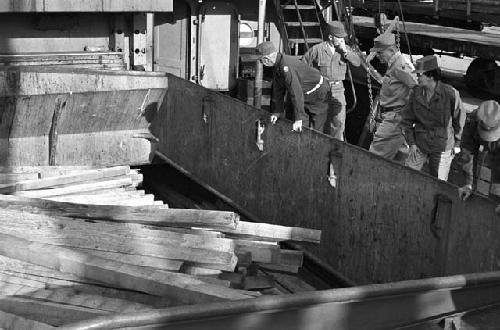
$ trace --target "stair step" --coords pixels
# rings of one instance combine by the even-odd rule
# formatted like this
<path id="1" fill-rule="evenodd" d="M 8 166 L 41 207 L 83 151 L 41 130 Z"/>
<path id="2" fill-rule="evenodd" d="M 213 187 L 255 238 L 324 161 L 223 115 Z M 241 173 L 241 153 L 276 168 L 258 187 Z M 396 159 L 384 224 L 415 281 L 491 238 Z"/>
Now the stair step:
<path id="1" fill-rule="evenodd" d="M 307 40 L 308 44 L 312 44 L 321 43 L 323 40 L 320 38 L 308 38 Z M 305 43 L 305 40 L 302 38 L 292 38 L 287 40 L 289 40 L 289 42 L 298 43 L 296 44 Z"/>
<path id="2" fill-rule="evenodd" d="M 319 28 L 320 24 L 321 23 L 313 22 L 304 22 L 302 23 L 304 27 L 318 26 Z M 300 27 L 300 22 L 285 22 L 285 25 L 292 27 Z"/>
<path id="3" fill-rule="evenodd" d="M 311 10 L 315 9 L 315 6 L 313 5 L 299 5 L 297 6 L 299 10 Z M 296 10 L 296 6 L 294 5 L 285 5 L 281 7 L 283 8 L 281 9 L 290 10 Z"/>

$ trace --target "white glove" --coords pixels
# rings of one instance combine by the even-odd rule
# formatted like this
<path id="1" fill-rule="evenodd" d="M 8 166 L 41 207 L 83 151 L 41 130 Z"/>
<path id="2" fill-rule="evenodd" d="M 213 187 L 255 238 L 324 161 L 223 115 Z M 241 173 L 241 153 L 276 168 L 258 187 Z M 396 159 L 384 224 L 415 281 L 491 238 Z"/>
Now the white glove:
<path id="1" fill-rule="evenodd" d="M 293 123 L 292 130 L 296 132 L 301 132 L 302 130 L 302 120 L 298 120 Z"/>
<path id="2" fill-rule="evenodd" d="M 472 193 L 472 186 L 470 185 L 466 185 L 458 189 L 459 197 L 464 201 L 468 199 Z"/>
<path id="3" fill-rule="evenodd" d="M 461 148 L 459 147 L 454 147 L 453 152 L 454 155 L 458 155 L 461 151 Z"/>
<path id="4" fill-rule="evenodd" d="M 271 124 L 274 124 L 272 125 L 276 124 L 277 120 L 278 120 L 278 116 L 276 115 L 271 115 L 270 120 Z"/>

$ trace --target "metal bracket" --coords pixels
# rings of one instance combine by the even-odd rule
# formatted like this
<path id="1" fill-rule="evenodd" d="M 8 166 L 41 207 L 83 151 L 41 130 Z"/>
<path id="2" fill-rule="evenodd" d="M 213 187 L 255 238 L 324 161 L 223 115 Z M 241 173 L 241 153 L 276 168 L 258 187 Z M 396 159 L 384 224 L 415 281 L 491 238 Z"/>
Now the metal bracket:
<path id="1" fill-rule="evenodd" d="M 263 124 L 261 120 L 257 120 L 256 125 L 256 144 L 259 150 L 259 151 L 263 152 L 264 150 L 264 141 L 262 138 L 262 136 L 265 130 L 265 124 Z"/>
<path id="2" fill-rule="evenodd" d="M 207 106 L 212 107 L 213 103 L 215 103 L 215 101 L 210 95 L 206 95 L 208 96 L 203 97 L 202 102 L 202 119 L 205 124 L 208 124 L 209 115 L 209 111 L 207 110 Z"/>
<path id="3" fill-rule="evenodd" d="M 328 180 L 330 184 L 333 188 L 336 188 L 337 186 L 337 177 L 335 173 L 333 164 L 331 161 L 329 164 L 329 169 Z"/>

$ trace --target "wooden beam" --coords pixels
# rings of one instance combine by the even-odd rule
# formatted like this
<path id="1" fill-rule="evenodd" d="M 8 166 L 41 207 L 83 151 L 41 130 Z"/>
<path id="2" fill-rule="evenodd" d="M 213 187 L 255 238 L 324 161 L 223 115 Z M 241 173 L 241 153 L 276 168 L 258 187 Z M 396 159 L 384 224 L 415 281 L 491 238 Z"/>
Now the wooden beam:
<path id="1" fill-rule="evenodd" d="M 142 229 L 138 226 L 128 227 L 102 223 L 90 223 L 83 221 L 63 219 L 53 219 L 43 215 L 4 210 L 0 210 L 0 232 L 38 242 L 71 248 L 90 249 L 127 254 L 147 256 L 213 264 L 213 267 L 225 269 L 233 265 L 235 256 L 234 251 L 234 243 L 228 239 L 204 237 L 196 235 L 182 234 Z M 134 233 L 133 228 L 137 228 L 137 233 Z"/>
<path id="2" fill-rule="evenodd" d="M 127 166 L 119 166 L 115 167 L 85 171 L 78 174 L 70 174 L 53 177 L 48 177 L 41 179 L 28 180 L 19 182 L 14 184 L 5 184 L 0 187 L 0 193 L 9 194 L 21 191 L 41 189 L 67 184 L 71 184 L 88 181 L 121 176 L 128 174 L 131 168 Z"/>
<path id="3" fill-rule="evenodd" d="M 248 236 L 257 237 L 281 241 L 289 240 L 294 241 L 301 241 L 319 243 L 321 236 L 321 230 L 308 229 L 297 227 L 288 227 L 264 223 L 256 223 L 241 221 L 239 221 L 237 227 L 232 230 L 225 230 L 224 232 L 232 234 Z"/>
<path id="4" fill-rule="evenodd" d="M 40 265 L 65 272 L 82 276 L 86 278 L 119 287 L 155 295 L 171 297 L 182 303 L 198 303 L 211 301 L 248 299 L 249 296 L 228 288 L 207 284 L 189 275 L 162 271 L 156 271 L 88 255 L 83 253 L 60 247 L 29 241 L 10 235 L 0 234 L 0 254 L 5 256 Z"/>
<path id="5" fill-rule="evenodd" d="M 176 209 L 168 209 L 148 206 L 144 207 L 114 206 L 91 205 L 57 202 L 46 200 L 29 198 L 18 196 L 0 195 L 0 207 L 12 209 L 23 209 L 30 208 L 44 214 L 55 216 L 60 216 L 76 218 L 113 221 L 120 222 L 129 222 L 159 226 L 208 228 L 218 230 L 231 230 L 235 228 L 239 220 L 239 216 L 232 212 Z"/>
<path id="6" fill-rule="evenodd" d="M 18 196 L 22 196 L 32 198 L 45 198 L 47 197 L 64 195 L 81 192 L 86 192 L 99 190 L 104 189 L 116 188 L 133 186 L 133 181 L 131 176 L 120 176 L 122 177 L 110 178 L 110 179 L 97 182 L 76 184 L 65 187 L 60 188 L 46 189 L 26 191 L 20 191 L 13 193 Z"/>

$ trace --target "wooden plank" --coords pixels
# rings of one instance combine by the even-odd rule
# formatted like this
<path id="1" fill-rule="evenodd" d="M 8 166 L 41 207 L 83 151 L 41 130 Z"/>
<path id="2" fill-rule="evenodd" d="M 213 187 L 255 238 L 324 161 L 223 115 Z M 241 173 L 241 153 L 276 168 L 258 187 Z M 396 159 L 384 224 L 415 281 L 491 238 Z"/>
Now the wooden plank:
<path id="1" fill-rule="evenodd" d="M 166 307 L 174 305 L 173 301 L 164 297 L 153 296 L 141 293 L 107 287 L 100 283 L 83 279 L 72 274 L 65 273 L 44 267 L 1 256 L 0 257 L 0 281 L 2 284 L 0 287 L 0 292 L 5 295 L 24 294 L 41 290 L 49 289 L 53 290 L 62 289 L 71 289 L 78 293 L 83 293 L 124 300 L 158 308 Z"/>
<path id="2" fill-rule="evenodd" d="M 20 316 L 0 311 L 0 325 L 1 329 L 5 329 L 8 330 L 12 329 L 35 330 L 43 330 L 54 329 L 54 327 L 49 325 L 48 324 L 27 319 Z"/>
<path id="3" fill-rule="evenodd" d="M 56 216 L 74 217 L 85 219 L 106 220 L 120 222 L 130 222 L 160 226 L 183 227 L 194 227 L 207 228 L 219 230 L 230 230 L 236 227 L 239 220 L 239 216 L 232 212 L 214 211 L 171 209 L 152 207 L 105 206 L 97 205 L 88 205 L 69 203 L 55 202 L 47 200 L 29 198 L 18 196 L 0 195 L 0 207 L 15 209 L 27 208 L 28 207 L 35 209 L 40 213 Z"/>
<path id="4" fill-rule="evenodd" d="M 255 290 L 266 289 L 271 288 L 275 286 L 275 282 L 273 277 L 271 276 L 267 276 L 262 275 L 258 276 L 247 276 L 244 278 L 243 285 L 243 289 L 246 290 Z"/>
<path id="5" fill-rule="evenodd" d="M 243 221 L 240 221 L 235 230 L 226 230 L 225 232 L 233 234 L 265 238 L 282 241 L 288 240 L 318 243 L 320 242 L 321 235 L 321 231 L 317 230 L 295 227 L 289 227 L 264 223 L 255 223 Z"/>
<path id="6" fill-rule="evenodd" d="M 282 272 L 296 274 L 300 271 L 298 266 L 288 265 L 273 264 L 265 263 L 258 263 L 258 265 L 262 268 L 266 270 L 278 272 Z"/>
<path id="7" fill-rule="evenodd" d="M 43 301 L 70 305 L 80 307 L 88 308 L 101 311 L 113 313 L 133 312 L 149 310 L 152 308 L 149 306 L 120 299 L 104 297 L 99 295 L 80 293 L 76 290 L 72 288 L 61 288 L 57 289 L 43 290 L 45 289 L 38 290 L 21 295 L 17 294 L 18 297 L 23 298 Z"/>
<path id="8" fill-rule="evenodd" d="M 93 224 L 83 221 L 64 219 L 54 219 L 41 215 L 16 211 L 0 210 L 3 221 L 0 221 L 0 231 L 4 233 L 38 242 L 71 248 L 90 249 L 135 255 L 142 255 L 160 258 L 164 258 L 212 264 L 217 269 L 226 269 L 233 266 L 235 257 L 233 242 L 227 239 L 209 238 L 201 236 L 141 229 L 137 226 L 119 226 L 111 224 Z M 135 233 L 133 228 L 138 229 Z"/>
<path id="9" fill-rule="evenodd" d="M 204 283 L 189 275 L 162 271 L 156 271 L 101 258 L 88 255 L 68 249 L 35 242 L 31 242 L 11 235 L 0 234 L 0 254 L 13 258 L 74 274 L 82 275 L 86 278 L 113 285 L 119 287 L 155 295 L 172 297 L 182 303 L 196 303 L 228 299 L 235 300 L 248 299 L 248 296 L 230 289 Z"/>
<path id="10" fill-rule="evenodd" d="M 119 166 L 115 167 L 93 170 L 91 170 L 77 174 L 70 174 L 53 177 L 24 181 L 13 184 L 8 184 L 0 186 L 0 193 L 9 194 L 20 191 L 42 189 L 65 184 L 72 184 L 81 182 L 121 176 L 128 174 L 131 168 L 127 166 Z"/>
<path id="11" fill-rule="evenodd" d="M 108 251 L 104 251 L 92 249 L 76 249 L 89 254 L 100 257 L 138 266 L 154 268 L 160 270 L 164 270 L 176 272 L 180 270 L 183 263 L 183 261 L 179 260 L 174 260 L 163 258 L 158 258 L 149 256 L 141 255 L 136 255 L 113 252 Z"/>
<path id="12" fill-rule="evenodd" d="M 70 186 L 62 188 L 47 189 L 27 191 L 21 191 L 13 193 L 17 196 L 21 196 L 33 198 L 42 198 L 47 197 L 64 195 L 79 192 L 85 192 L 98 190 L 102 189 L 106 189 L 124 187 L 132 186 L 133 184 L 131 177 L 126 177 L 122 178 L 121 178 L 107 180 L 95 183 L 91 183 L 77 184 Z"/>
<path id="13" fill-rule="evenodd" d="M 35 299 L 31 299 L 16 297 L 9 297 L 8 296 L 0 298 L 0 310 L 9 313 L 17 315 L 54 326 L 61 326 L 70 323 L 90 319 L 109 314 L 108 312 L 101 311 L 93 309 L 49 302 L 40 301 Z"/>

